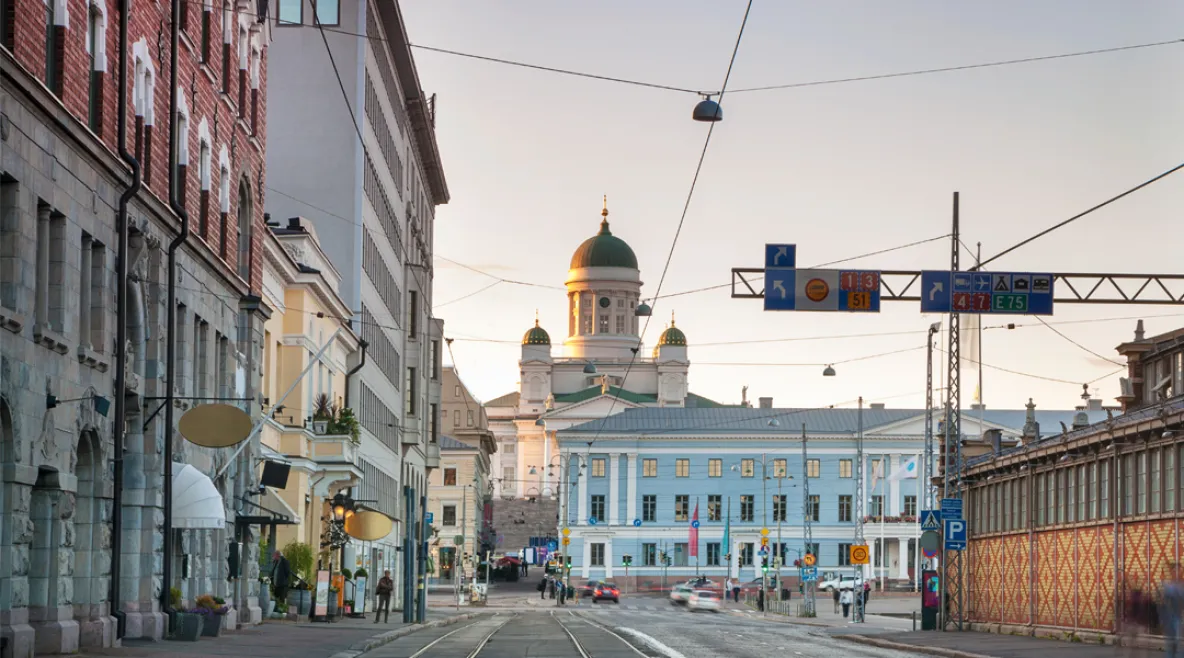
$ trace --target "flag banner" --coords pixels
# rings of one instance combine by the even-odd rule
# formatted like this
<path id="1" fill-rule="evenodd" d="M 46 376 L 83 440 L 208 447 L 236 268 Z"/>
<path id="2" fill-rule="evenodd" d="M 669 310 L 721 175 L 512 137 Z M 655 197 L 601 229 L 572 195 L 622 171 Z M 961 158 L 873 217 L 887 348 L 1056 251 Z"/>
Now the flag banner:
<path id="1" fill-rule="evenodd" d="M 918 477 L 918 459 L 915 456 L 903 464 L 890 475 L 888 481 L 897 481 L 899 480 Z"/>
<path id="2" fill-rule="evenodd" d="M 689 531 L 688 543 L 689 553 L 689 557 L 698 557 L 699 521 L 699 505 L 697 500 L 695 506 Z"/>
<path id="3" fill-rule="evenodd" d="M 879 479 L 883 477 L 884 464 L 886 457 L 883 457 L 872 462 L 871 485 L 871 491 L 875 491 Z"/>

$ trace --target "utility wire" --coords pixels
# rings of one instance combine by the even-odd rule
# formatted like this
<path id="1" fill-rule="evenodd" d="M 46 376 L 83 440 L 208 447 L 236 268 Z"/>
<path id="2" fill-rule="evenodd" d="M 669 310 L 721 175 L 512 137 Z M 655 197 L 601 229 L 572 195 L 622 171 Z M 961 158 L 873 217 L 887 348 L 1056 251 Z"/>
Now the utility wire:
<path id="1" fill-rule="evenodd" d="M 670 266 L 693 196 L 714 131 L 718 121 L 712 121 L 709 126 L 684 205 L 655 293 L 655 297 L 660 293 Z M 742 21 L 727 68 L 719 96 L 719 103 L 722 103 L 752 7 L 753 0 L 749 0 Z M 632 349 L 632 355 L 620 384 L 625 385 L 629 373 L 636 362 L 646 332 L 654 316 L 651 311 L 640 334 L 637 347 Z M 612 413 L 618 398 L 614 396 L 604 418 L 608 418 Z M 589 450 L 596 439 L 595 435 L 588 444 Z"/>
<path id="2" fill-rule="evenodd" d="M 986 265 L 1048 234 L 1077 220 L 1157 182 L 1171 175 L 1184 168 L 1184 162 L 1170 169 L 1082 212 L 1052 226 L 1022 241 L 983 261 L 970 270 L 979 270 Z"/>
<path id="3" fill-rule="evenodd" d="M 1029 57 L 973 64 L 853 77 L 802 82 L 737 89 L 732 93 L 741 93 L 809 87 L 885 79 L 927 75 L 941 73 L 1004 66 L 1053 60 L 1149 48 L 1182 43 L 1184 39 L 1173 39 L 1171 40 L 1099 49 L 1052 55 Z"/>
<path id="4" fill-rule="evenodd" d="M 1089 354 L 1102 360 L 1112 364 L 1125 367 L 1123 363 L 1104 356 L 1086 347 L 1068 336 L 1054 327 L 1042 318 L 1038 316 L 1035 316 L 1038 321 L 1054 333 L 1075 346 Z"/>

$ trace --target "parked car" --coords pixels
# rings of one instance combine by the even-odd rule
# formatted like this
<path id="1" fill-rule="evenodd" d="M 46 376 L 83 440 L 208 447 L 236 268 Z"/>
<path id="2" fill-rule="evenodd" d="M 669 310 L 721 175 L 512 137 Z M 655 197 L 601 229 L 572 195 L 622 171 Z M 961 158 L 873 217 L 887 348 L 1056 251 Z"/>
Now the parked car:
<path id="1" fill-rule="evenodd" d="M 833 592 L 835 589 L 844 590 L 854 589 L 857 580 L 852 576 L 841 576 L 841 577 L 825 581 L 819 583 L 818 588 L 820 591 Z"/>
<path id="2" fill-rule="evenodd" d="M 671 591 L 669 598 L 672 604 L 686 604 L 694 590 L 689 585 L 676 585 Z"/>
<path id="3" fill-rule="evenodd" d="M 595 587 L 590 595 L 594 603 L 604 600 L 610 600 L 615 603 L 619 603 L 619 590 L 617 586 L 610 582 L 600 582 Z"/>
<path id="4" fill-rule="evenodd" d="M 697 589 L 699 590 L 693 590 L 687 602 L 688 609 L 692 611 L 701 610 L 707 610 L 715 612 L 719 612 L 722 601 L 719 593 L 709 590 Z"/>
<path id="5" fill-rule="evenodd" d="M 700 589 L 714 589 L 716 586 L 710 579 L 705 576 L 701 576 L 688 580 L 685 584 L 693 588 Z"/>

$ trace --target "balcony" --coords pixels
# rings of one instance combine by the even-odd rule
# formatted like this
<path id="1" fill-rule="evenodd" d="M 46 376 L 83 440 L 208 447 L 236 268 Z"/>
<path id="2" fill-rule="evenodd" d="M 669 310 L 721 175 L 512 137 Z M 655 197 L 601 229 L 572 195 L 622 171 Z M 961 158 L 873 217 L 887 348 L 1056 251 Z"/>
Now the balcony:
<path id="1" fill-rule="evenodd" d="M 440 464 L 440 449 L 438 441 L 432 441 L 428 443 L 425 464 L 427 468 L 438 468 Z"/>
<path id="2" fill-rule="evenodd" d="M 864 524 L 873 523 L 895 524 L 904 523 L 909 523 L 913 524 L 918 523 L 918 517 L 913 515 L 898 515 L 876 516 L 870 515 L 863 518 Z"/>

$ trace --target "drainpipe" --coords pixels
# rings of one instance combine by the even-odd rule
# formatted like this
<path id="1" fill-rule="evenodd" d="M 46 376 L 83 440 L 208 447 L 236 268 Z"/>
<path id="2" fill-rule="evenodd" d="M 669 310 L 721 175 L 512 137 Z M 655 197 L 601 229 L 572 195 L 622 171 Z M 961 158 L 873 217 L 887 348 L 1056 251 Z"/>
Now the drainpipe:
<path id="1" fill-rule="evenodd" d="M 167 250 L 168 277 L 166 311 L 167 316 L 166 337 L 166 385 L 164 418 L 165 436 L 163 451 L 163 545 L 161 607 L 170 620 L 170 627 L 174 611 L 171 606 L 170 590 L 172 585 L 172 559 L 174 551 L 172 516 L 173 477 L 172 473 L 176 363 L 176 252 L 189 236 L 189 220 L 187 211 L 179 201 L 178 190 L 185 181 L 178 181 L 176 164 L 179 152 L 177 140 L 176 119 L 178 95 L 178 65 L 180 0 L 171 0 L 170 102 L 169 189 L 169 206 L 181 221 L 181 231 L 169 244 Z"/>
<path id="2" fill-rule="evenodd" d="M 350 408 L 350 378 L 361 370 L 364 366 L 366 362 L 366 351 L 369 344 L 365 341 L 360 339 L 359 344 L 361 351 L 361 358 L 358 364 L 353 368 L 348 371 L 345 375 L 345 383 L 344 408 Z"/>
<path id="3" fill-rule="evenodd" d="M 141 167 L 134 155 L 126 150 L 128 85 L 127 80 L 128 25 L 130 0 L 123 0 L 120 7 L 119 44 L 118 105 L 117 138 L 120 158 L 131 167 L 132 181 L 119 198 L 117 217 L 118 244 L 117 279 L 116 357 L 114 391 L 115 414 L 113 425 L 114 453 L 111 580 L 109 605 L 116 620 L 116 638 L 123 638 L 126 631 L 126 615 L 121 608 L 121 560 L 123 537 L 122 506 L 124 479 L 124 434 L 127 420 L 126 393 L 128 294 L 129 226 L 128 207 L 131 199 L 137 195 L 141 187 Z"/>

